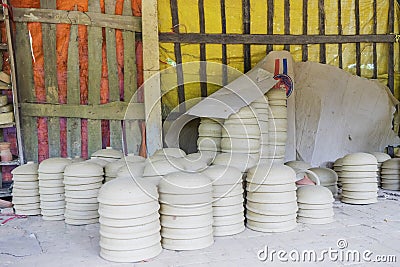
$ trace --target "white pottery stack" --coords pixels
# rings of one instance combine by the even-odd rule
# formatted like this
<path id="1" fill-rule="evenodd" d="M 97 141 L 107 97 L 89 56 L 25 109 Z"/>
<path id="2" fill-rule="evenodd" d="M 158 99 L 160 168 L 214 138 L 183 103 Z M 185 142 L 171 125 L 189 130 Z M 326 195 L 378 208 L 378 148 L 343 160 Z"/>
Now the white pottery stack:
<path id="1" fill-rule="evenodd" d="M 76 162 L 78 163 L 73 163 L 67 166 L 64 171 L 65 199 L 66 203 L 65 214 L 65 223 L 73 225 L 84 225 L 98 222 L 98 204 L 97 199 L 99 190 L 102 185 L 103 177 L 103 168 L 97 164 L 85 162 Z"/>
<path id="2" fill-rule="evenodd" d="M 204 248 L 212 245 L 214 241 L 213 236 L 212 186 L 211 181 L 207 176 L 196 173 L 190 173 L 176 172 L 168 175 L 159 183 L 159 200 L 161 204 L 160 212 L 161 216 L 161 226 L 162 246 L 167 249 L 174 250 L 192 250 Z"/>
<path id="3" fill-rule="evenodd" d="M 38 171 L 40 202 L 41 213 L 44 220 L 64 220 L 65 203 L 65 199 L 63 179 L 63 173 L 65 168 L 71 163 L 71 159 L 59 158 L 50 158 L 43 161 L 39 164 Z"/>
<path id="4" fill-rule="evenodd" d="M 225 120 L 222 131 L 221 148 L 222 153 L 242 154 L 246 154 L 250 155 L 257 160 L 259 158 L 260 144 L 260 127 L 259 129 L 257 114 L 255 110 L 248 106 L 242 108 L 236 113 L 230 115 L 228 119 Z"/>
<path id="5" fill-rule="evenodd" d="M 222 153 L 217 155 L 213 163 L 213 165 L 218 165 L 229 166 L 234 167 L 240 170 L 243 174 L 247 172 L 247 170 L 253 167 L 257 164 L 257 162 L 252 156 L 248 154 L 230 153 Z"/>
<path id="6" fill-rule="evenodd" d="M 306 170 L 312 168 L 311 164 L 303 161 L 289 161 L 284 164 L 292 168 L 296 173 L 296 180 L 299 181 L 303 179 L 306 175 L 309 176 L 306 174 Z"/>
<path id="7" fill-rule="evenodd" d="M 342 190 L 341 195 L 341 201 L 345 203 L 354 204 L 369 204 L 377 202 L 377 190 L 378 192 L 377 178 L 378 164 L 376 159 L 373 155 L 366 153 L 353 153 L 343 157 L 341 175 Z"/>
<path id="8" fill-rule="evenodd" d="M 374 155 L 376 157 L 378 164 L 378 185 L 380 185 L 381 181 L 381 167 L 383 163 L 384 162 L 392 158 L 388 155 L 388 154 L 380 152 L 374 152 L 370 154 Z"/>
<path id="9" fill-rule="evenodd" d="M 288 122 L 287 121 L 287 111 L 286 90 L 273 88 L 267 92 L 267 96 L 269 103 L 269 110 L 268 131 L 269 139 L 268 143 L 269 147 L 268 151 L 270 158 L 274 160 L 275 163 L 283 163 L 286 149 L 287 133 Z"/>
<path id="10" fill-rule="evenodd" d="M 269 161 L 270 157 L 268 151 L 269 147 L 268 146 L 269 142 L 268 125 L 268 115 L 270 111 L 269 112 L 268 97 L 264 96 L 258 99 L 257 99 L 250 104 L 250 105 L 257 115 L 258 125 L 260 133 L 260 145 L 259 156 L 260 162 Z"/>
<path id="11" fill-rule="evenodd" d="M 242 182 L 242 173 L 237 169 L 233 167 L 215 165 L 202 172 L 212 180 L 213 192 L 213 216 L 214 220 L 213 225 L 213 232 L 214 236 L 225 236 L 237 234 L 245 230 L 244 221 L 244 208 L 243 204 L 244 202 Z"/>
<path id="12" fill-rule="evenodd" d="M 111 162 L 110 162 L 106 165 L 104 169 L 105 173 L 105 182 L 107 182 L 117 177 L 117 174 L 120 169 L 121 168 L 127 166 L 128 163 L 131 163 L 135 165 L 135 163 L 141 163 L 145 162 L 145 158 L 138 156 L 133 155 L 129 155 L 121 159 Z"/>
<path id="13" fill-rule="evenodd" d="M 320 182 L 320 185 L 325 187 L 329 189 L 332 193 L 333 196 L 337 195 L 338 191 L 337 183 L 338 177 L 337 173 L 333 170 L 328 168 L 311 168 L 308 170 L 316 174 Z"/>
<path id="14" fill-rule="evenodd" d="M 386 161 L 382 164 L 381 175 L 381 187 L 384 189 L 391 190 L 400 191 L 400 158 L 394 158 Z"/>
<path id="15" fill-rule="evenodd" d="M 246 217 L 247 219 L 246 226 L 252 230 L 264 232 L 282 232 L 292 230 L 297 226 L 296 219 L 297 208 L 296 193 L 296 187 L 295 182 L 296 174 L 290 167 L 283 165 L 259 165 L 250 169 L 247 175 L 247 190 Z"/>
<path id="16" fill-rule="evenodd" d="M 102 149 L 95 152 L 91 155 L 91 158 L 96 158 L 104 160 L 110 162 L 115 161 L 122 158 L 124 156 L 122 152 L 114 149 L 111 147 L 106 147 L 106 149 Z"/>
<path id="17" fill-rule="evenodd" d="M 27 164 L 19 166 L 11 171 L 13 178 L 14 184 L 13 182 L 12 201 L 16 214 L 23 215 L 41 215 L 40 204 L 39 192 L 38 171 L 38 164 L 30 161 Z"/>
<path id="18" fill-rule="evenodd" d="M 308 185 L 297 188 L 297 194 L 298 208 L 299 206 L 297 221 L 302 223 L 309 224 L 326 224 L 330 223 L 334 221 L 334 217 L 333 204 L 334 199 L 331 192 L 328 188 L 318 185 Z"/>
<path id="19" fill-rule="evenodd" d="M 338 177 L 338 187 L 341 187 L 341 175 L 343 158 L 339 158 L 334 162 L 333 166 L 333 170 L 337 173 Z"/>
<path id="20" fill-rule="evenodd" d="M 197 140 L 197 146 L 199 152 L 207 151 L 216 152 L 221 152 L 221 138 L 222 124 L 222 120 L 220 119 L 205 118 L 201 118 L 199 127 L 198 128 L 198 134 L 199 136 Z"/>
<path id="21" fill-rule="evenodd" d="M 103 185 L 99 193 L 98 199 L 99 203 L 100 241 L 100 256 L 107 260 L 115 262 L 136 262 L 141 261 L 155 257 L 162 252 L 161 243 L 159 213 L 158 193 L 155 185 L 142 180 L 133 180 L 129 178 L 117 178 Z"/>
<path id="22" fill-rule="evenodd" d="M 186 170 L 182 164 L 181 165 L 180 159 L 172 157 L 164 160 L 160 160 L 153 162 L 149 161 L 145 164 L 143 173 L 142 178 L 151 181 L 158 186 L 159 182 L 163 179 L 163 177 L 171 173 L 177 172 Z"/>

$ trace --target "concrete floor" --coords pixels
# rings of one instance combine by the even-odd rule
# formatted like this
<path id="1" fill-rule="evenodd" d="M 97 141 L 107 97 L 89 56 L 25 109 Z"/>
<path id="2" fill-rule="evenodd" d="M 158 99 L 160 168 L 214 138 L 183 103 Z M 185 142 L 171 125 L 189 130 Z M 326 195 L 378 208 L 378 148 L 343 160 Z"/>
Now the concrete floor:
<path id="1" fill-rule="evenodd" d="M 311 225 L 299 224 L 297 229 L 289 232 L 272 234 L 261 233 L 246 229 L 243 233 L 230 237 L 216 238 L 213 246 L 201 250 L 180 252 L 165 250 L 156 258 L 143 262 L 127 264 L 119 264 L 106 261 L 99 257 L 99 225 L 75 226 L 66 225 L 63 221 L 55 222 L 44 221 L 38 216 L 12 220 L 0 226 L 0 266 L 148 266 L 274 266 L 284 264 L 278 260 L 276 254 L 273 260 L 260 261 L 257 256 L 258 252 L 268 246 L 269 251 L 274 250 L 283 250 L 290 254 L 292 250 L 297 250 L 301 254 L 306 250 L 314 250 L 319 256 L 323 250 L 336 250 L 338 254 L 331 254 L 332 261 L 327 253 L 324 261 L 319 263 L 304 261 L 294 266 L 340 266 L 344 265 L 367 266 L 400 266 L 400 194 L 395 192 L 382 190 L 379 194 L 379 202 L 371 205 L 349 205 L 335 201 L 334 206 L 336 222 L 326 225 Z M 380 255 L 394 255 L 398 263 L 377 263 L 355 262 L 352 257 L 335 260 L 336 255 L 345 255 L 349 250 L 363 253 L 367 250 L 372 251 L 370 258 L 374 259 Z M 347 248 L 339 249 L 337 243 L 342 238 L 341 244 L 347 243 Z M 294 265 L 288 255 L 280 254 L 289 260 L 286 264 Z M 2 219 L 8 218 L 0 215 Z"/>

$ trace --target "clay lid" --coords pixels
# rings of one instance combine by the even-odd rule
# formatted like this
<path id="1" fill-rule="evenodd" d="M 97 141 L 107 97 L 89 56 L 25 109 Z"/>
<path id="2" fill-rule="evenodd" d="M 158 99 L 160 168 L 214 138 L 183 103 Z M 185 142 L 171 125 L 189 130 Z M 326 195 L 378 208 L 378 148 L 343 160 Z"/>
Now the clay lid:
<path id="1" fill-rule="evenodd" d="M 331 169 L 327 168 L 309 168 L 311 169 L 308 169 L 317 175 L 319 179 L 321 184 L 336 184 L 338 179 L 338 176 L 336 172 Z"/>
<path id="2" fill-rule="evenodd" d="M 200 121 L 201 124 L 222 124 L 224 121 L 224 119 L 216 118 L 210 118 L 202 117 Z"/>
<path id="3" fill-rule="evenodd" d="M 333 166 L 335 167 L 339 167 L 343 165 L 343 158 L 339 158 L 334 162 Z"/>
<path id="4" fill-rule="evenodd" d="M 123 158 L 125 161 L 132 162 L 143 162 L 147 159 L 145 158 L 144 157 L 132 154 L 129 154 Z"/>
<path id="5" fill-rule="evenodd" d="M 345 165 L 367 165 L 378 164 L 377 159 L 372 155 L 367 153 L 363 153 L 359 152 L 361 153 L 355 153 L 349 154 L 344 157 L 343 158 L 342 164 Z"/>
<path id="6" fill-rule="evenodd" d="M 116 178 L 104 184 L 99 191 L 98 200 L 100 203 L 112 205 L 126 205 L 143 203 L 147 203 L 153 201 L 158 201 L 158 194 L 156 186 L 150 182 L 141 179 L 121 178 Z"/>
<path id="7" fill-rule="evenodd" d="M 391 159 L 390 155 L 387 154 L 382 152 L 372 152 L 371 154 L 376 157 L 376 158 L 379 164 L 380 163 L 385 162 L 387 160 Z"/>
<path id="8" fill-rule="evenodd" d="M 164 148 L 156 151 L 153 156 L 158 156 L 158 155 L 162 156 L 180 158 L 184 157 L 186 154 L 184 151 L 178 148 Z"/>
<path id="9" fill-rule="evenodd" d="M 204 161 L 198 160 L 192 160 L 185 157 L 186 158 L 180 158 L 176 160 L 183 165 L 185 171 L 188 172 L 199 172 L 205 170 L 208 166 Z"/>
<path id="10" fill-rule="evenodd" d="M 381 168 L 384 169 L 400 169 L 400 158 L 393 158 L 388 160 L 384 162 L 383 161 Z"/>
<path id="11" fill-rule="evenodd" d="M 169 159 L 152 162 L 147 162 L 144 168 L 143 176 L 150 176 L 167 175 L 167 174 L 179 171 L 185 170 L 184 166 L 183 165 L 178 159 L 174 158 L 169 158 Z"/>
<path id="12" fill-rule="evenodd" d="M 332 193 L 328 188 L 322 186 L 312 185 L 306 185 L 308 186 L 303 186 L 298 188 L 297 191 L 297 200 L 299 203 L 312 204 L 323 204 L 332 203 L 334 200 Z"/>
<path id="13" fill-rule="evenodd" d="M 289 161 L 284 164 L 292 168 L 296 171 L 297 170 L 304 170 L 312 168 L 311 164 L 303 161 Z"/>
<path id="14" fill-rule="evenodd" d="M 103 168 L 110 162 L 108 161 L 100 158 L 94 157 L 89 158 L 91 159 L 86 160 L 86 162 L 93 163 L 98 165 L 102 167 Z"/>
<path id="15" fill-rule="evenodd" d="M 27 175 L 38 174 L 38 164 L 33 162 L 34 161 L 28 161 L 27 164 L 23 165 L 17 167 L 11 171 L 12 174 L 23 175 Z"/>
<path id="16" fill-rule="evenodd" d="M 116 177 L 117 174 L 119 169 L 127 164 L 124 159 L 121 159 L 116 161 L 110 162 L 106 165 L 104 169 L 105 171 L 105 175 L 109 177 Z"/>
<path id="17" fill-rule="evenodd" d="M 50 158 L 45 160 L 40 163 L 38 168 L 38 172 L 47 173 L 63 173 L 66 166 L 72 163 L 70 159 L 62 158 Z"/>
<path id="18" fill-rule="evenodd" d="M 247 174 L 246 181 L 256 184 L 268 184 L 275 185 L 295 183 L 296 178 L 296 174 L 294 170 L 288 166 L 284 165 L 267 165 L 261 164 L 250 169 Z"/>
<path id="19" fill-rule="evenodd" d="M 217 155 L 213 163 L 213 165 L 217 165 L 232 166 L 238 169 L 242 172 L 246 172 L 249 168 L 251 168 L 255 166 L 257 162 L 253 157 L 247 154 L 233 153 L 222 153 Z"/>
<path id="20" fill-rule="evenodd" d="M 217 152 L 211 151 L 200 151 L 200 152 L 189 154 L 185 157 L 187 159 L 191 161 L 202 161 L 206 163 L 207 165 L 211 164 L 214 160 L 214 159 L 217 154 Z"/>
<path id="21" fill-rule="evenodd" d="M 105 173 L 103 173 L 103 168 L 100 166 L 96 164 L 84 161 L 85 162 L 79 162 L 73 163 L 67 166 L 64 171 L 64 176 L 81 177 L 88 177 L 101 176 Z"/>
<path id="22" fill-rule="evenodd" d="M 228 166 L 219 165 L 209 166 L 206 170 L 205 169 L 202 173 L 207 176 L 212 180 L 213 185 L 231 185 L 236 184 L 240 182 L 241 184 L 242 180 L 242 173 L 237 168 Z"/>
<path id="23" fill-rule="evenodd" d="M 160 193 L 179 194 L 196 194 L 203 193 L 212 192 L 212 186 L 211 179 L 204 174 L 194 173 L 174 172 L 176 173 L 171 173 L 165 176 L 163 180 L 160 181 L 159 185 L 159 189 Z"/>
<path id="24" fill-rule="evenodd" d="M 116 159 L 120 159 L 123 157 L 123 153 L 120 151 L 113 149 L 111 148 L 113 147 L 107 147 L 106 149 L 102 149 L 95 152 L 91 155 L 92 157 L 107 158 Z"/>
<path id="25" fill-rule="evenodd" d="M 146 164 L 145 162 L 139 162 L 135 163 L 127 162 L 129 163 L 124 163 L 124 165 L 118 169 L 116 176 L 116 177 L 127 178 L 131 178 L 133 177 L 138 178 L 143 176 L 143 172 Z"/>

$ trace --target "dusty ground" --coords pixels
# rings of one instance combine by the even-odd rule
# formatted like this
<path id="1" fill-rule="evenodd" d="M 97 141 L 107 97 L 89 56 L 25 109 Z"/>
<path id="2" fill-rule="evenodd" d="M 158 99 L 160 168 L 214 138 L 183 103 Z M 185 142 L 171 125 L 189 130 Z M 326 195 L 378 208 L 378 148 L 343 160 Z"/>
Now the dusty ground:
<path id="1" fill-rule="evenodd" d="M 280 265 L 276 255 L 271 265 L 270 258 L 263 262 L 257 258 L 258 251 L 267 246 L 269 250 L 284 250 L 288 253 L 295 249 L 301 254 L 306 250 L 315 250 L 319 258 L 322 250 L 332 250 L 332 262 L 326 253 L 324 262 L 315 263 L 303 262 L 295 266 L 306 266 L 310 265 L 329 266 L 353 265 L 358 266 L 400 266 L 400 194 L 389 191 L 380 191 L 379 196 L 379 202 L 371 205 L 348 205 L 336 201 L 334 207 L 336 221 L 330 224 L 318 226 L 299 224 L 296 230 L 284 233 L 270 234 L 256 232 L 247 229 L 243 233 L 230 237 L 216 238 L 214 246 L 201 250 L 181 252 L 164 250 L 159 256 L 146 262 L 131 264 L 117 264 L 106 261 L 99 257 L 99 242 L 98 224 L 83 226 L 70 226 L 61 222 L 47 222 L 36 216 L 23 219 L 13 219 L 0 227 L 0 266 L 147 266 L 273 266 Z M 355 262 L 350 255 L 350 260 L 342 259 L 335 260 L 335 250 L 340 256 L 350 251 L 357 251 L 363 255 L 364 251 L 370 250 L 372 254 L 365 252 L 372 260 L 381 255 L 392 255 L 396 257 L 397 263 L 377 263 Z M 339 249 L 337 243 L 339 239 L 344 239 L 340 245 L 347 243 L 347 248 Z M 294 265 L 287 253 L 288 264 Z M 0 215 L 3 219 L 8 218 Z"/>

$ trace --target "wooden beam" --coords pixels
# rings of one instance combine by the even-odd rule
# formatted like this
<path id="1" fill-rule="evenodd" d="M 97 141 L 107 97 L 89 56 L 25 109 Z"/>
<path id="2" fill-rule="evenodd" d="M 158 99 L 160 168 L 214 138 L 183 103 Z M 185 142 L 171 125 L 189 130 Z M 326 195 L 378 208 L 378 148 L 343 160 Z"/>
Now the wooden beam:
<path id="1" fill-rule="evenodd" d="M 36 22 L 57 24 L 61 23 L 77 25 L 83 25 L 99 27 L 104 27 L 138 32 L 142 31 L 141 21 L 140 17 L 118 15 L 114 15 L 91 12 L 72 11 L 62 10 L 44 9 L 26 8 L 13 8 L 13 18 L 15 22 Z"/>
<path id="2" fill-rule="evenodd" d="M 144 104 L 140 103 L 114 102 L 100 105 L 85 105 L 63 104 L 48 104 L 26 103 L 21 103 L 21 114 L 26 117 L 54 117 L 77 118 L 100 120 L 129 120 L 144 119 Z"/>
<path id="3" fill-rule="evenodd" d="M 380 34 L 374 35 L 370 34 L 360 35 L 307 35 L 280 35 L 258 34 L 209 34 L 187 33 L 174 34 L 168 33 L 159 33 L 159 39 L 160 43 L 190 43 L 223 44 L 258 44 L 263 45 L 267 44 L 271 45 L 290 44 L 318 44 L 329 43 L 333 44 L 344 43 L 355 43 L 359 42 L 370 43 L 395 43 L 395 34 Z"/>
<path id="4" fill-rule="evenodd" d="M 161 101 L 159 65 L 159 51 L 158 28 L 157 0 L 148 0 L 142 2 L 142 16 L 143 32 L 142 36 L 143 40 L 143 50 L 144 85 L 145 116 L 146 120 L 146 142 L 148 155 L 152 155 L 157 149 L 162 148 L 162 134 L 161 111 Z"/>

